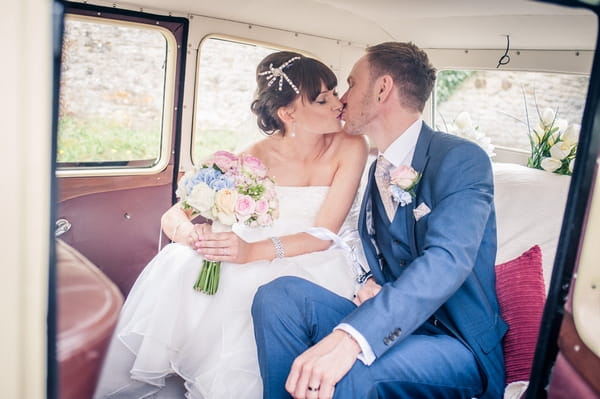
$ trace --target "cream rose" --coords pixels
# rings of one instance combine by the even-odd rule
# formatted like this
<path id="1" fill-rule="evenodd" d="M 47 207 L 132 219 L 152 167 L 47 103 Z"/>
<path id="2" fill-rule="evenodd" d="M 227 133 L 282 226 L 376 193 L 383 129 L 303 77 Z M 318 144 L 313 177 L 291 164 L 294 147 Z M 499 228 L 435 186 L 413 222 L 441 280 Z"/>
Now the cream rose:
<path id="1" fill-rule="evenodd" d="M 227 225 L 231 225 L 236 222 L 235 209 L 237 202 L 237 192 L 231 189 L 225 188 L 217 192 L 214 198 L 214 205 L 216 212 L 218 218 L 220 222 Z"/>

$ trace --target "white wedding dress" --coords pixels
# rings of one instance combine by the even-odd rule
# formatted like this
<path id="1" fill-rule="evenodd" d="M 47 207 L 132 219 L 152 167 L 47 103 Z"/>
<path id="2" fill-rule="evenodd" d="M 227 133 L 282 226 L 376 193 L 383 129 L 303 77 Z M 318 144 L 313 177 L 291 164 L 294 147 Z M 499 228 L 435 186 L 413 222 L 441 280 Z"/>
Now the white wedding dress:
<path id="1" fill-rule="evenodd" d="M 268 261 L 259 261 L 247 264 L 222 263 L 219 288 L 216 294 L 212 296 L 197 292 L 192 287 L 202 267 L 202 257 L 190 248 L 179 243 L 170 243 L 145 268 L 132 288 L 124 305 L 108 351 L 94 398 L 144 398 L 183 397 L 183 391 L 188 399 L 250 399 L 262 397 L 262 384 L 259 371 L 250 309 L 253 297 L 258 287 L 278 277 L 287 275 L 298 276 L 319 284 L 342 296 L 350 298 L 354 294 L 356 273 L 347 250 L 338 247 L 318 252 Z M 276 187 L 280 204 L 280 218 L 270 228 L 251 228 L 244 225 L 235 225 L 233 230 L 245 241 L 254 241 L 304 231 L 311 228 L 329 188 L 322 186 L 312 187 Z M 350 245 L 357 245 L 356 229 L 359 205 L 356 199 L 339 235 L 343 238 L 352 236 Z M 177 374 L 185 381 L 185 388 L 164 388 L 168 375 Z"/>

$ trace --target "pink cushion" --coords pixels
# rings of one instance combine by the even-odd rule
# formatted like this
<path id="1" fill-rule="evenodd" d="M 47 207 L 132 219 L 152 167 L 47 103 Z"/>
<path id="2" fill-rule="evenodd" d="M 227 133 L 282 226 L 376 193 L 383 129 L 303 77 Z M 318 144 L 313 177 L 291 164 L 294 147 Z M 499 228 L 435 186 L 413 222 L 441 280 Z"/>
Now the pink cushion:
<path id="1" fill-rule="evenodd" d="M 506 383 L 528 380 L 530 375 L 545 299 L 545 289 L 542 268 L 542 256 L 540 247 L 535 245 L 517 258 L 496 266 L 496 289 L 502 316 L 507 323 L 509 328 L 503 342 L 506 368 Z"/>

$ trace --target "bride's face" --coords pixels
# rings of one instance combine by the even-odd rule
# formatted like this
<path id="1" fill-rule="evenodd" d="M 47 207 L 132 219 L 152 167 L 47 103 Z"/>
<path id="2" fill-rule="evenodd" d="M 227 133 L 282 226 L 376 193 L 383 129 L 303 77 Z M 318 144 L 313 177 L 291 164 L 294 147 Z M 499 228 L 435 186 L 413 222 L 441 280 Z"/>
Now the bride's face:
<path id="1" fill-rule="evenodd" d="M 296 134 L 324 134 L 336 132 L 341 130 L 341 116 L 342 104 L 335 90 L 328 90 L 326 86 L 322 83 L 321 91 L 314 102 L 309 102 L 301 96 L 296 100 L 294 116 Z"/>

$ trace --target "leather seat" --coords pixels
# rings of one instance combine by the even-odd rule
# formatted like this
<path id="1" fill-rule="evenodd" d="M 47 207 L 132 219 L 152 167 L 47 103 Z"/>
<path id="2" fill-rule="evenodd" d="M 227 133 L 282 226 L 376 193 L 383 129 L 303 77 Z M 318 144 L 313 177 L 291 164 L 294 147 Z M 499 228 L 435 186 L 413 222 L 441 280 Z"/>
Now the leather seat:
<path id="1" fill-rule="evenodd" d="M 60 377 L 60 399 L 86 399 L 92 397 L 108 344 L 117 322 L 124 298 L 116 285 L 93 264 L 79 252 L 58 238 L 56 242 L 57 266 L 57 290 L 58 312 L 57 354 Z"/>

